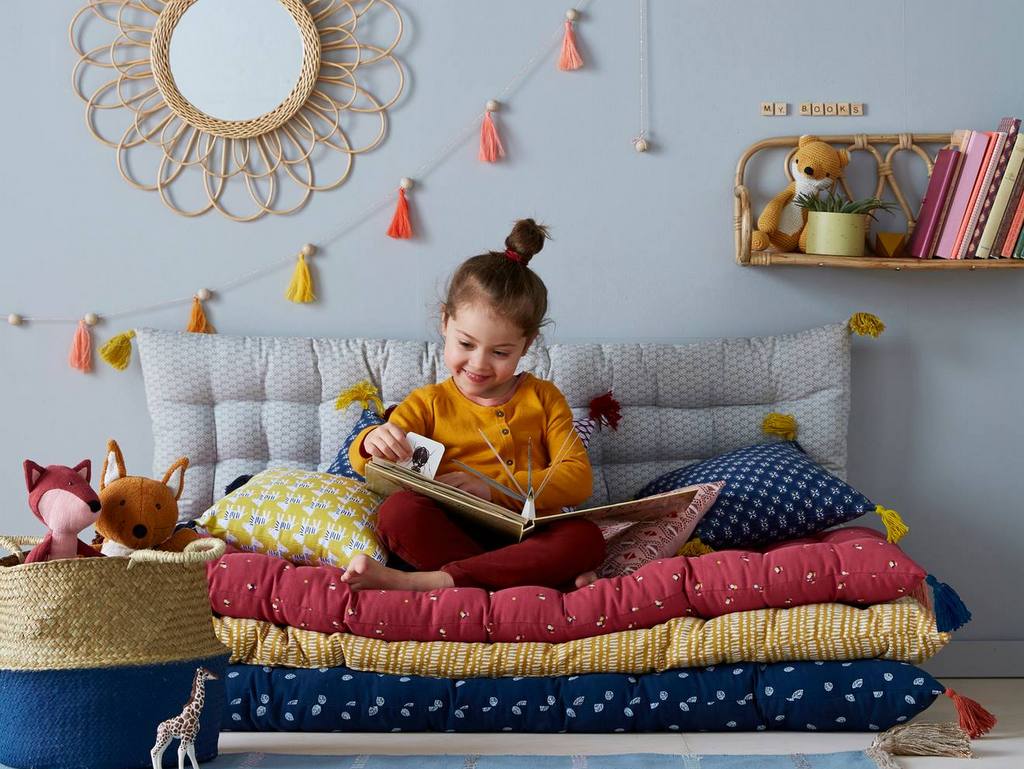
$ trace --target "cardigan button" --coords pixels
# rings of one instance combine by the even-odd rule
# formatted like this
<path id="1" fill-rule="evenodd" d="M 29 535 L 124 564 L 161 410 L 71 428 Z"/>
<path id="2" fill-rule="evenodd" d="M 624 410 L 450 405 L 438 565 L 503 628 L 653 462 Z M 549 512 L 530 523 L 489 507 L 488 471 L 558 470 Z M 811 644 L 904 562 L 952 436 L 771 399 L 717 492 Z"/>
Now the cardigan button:
<path id="1" fill-rule="evenodd" d="M 503 436 L 504 435 L 508 435 L 510 432 L 508 428 L 503 428 L 501 432 Z"/>
<path id="2" fill-rule="evenodd" d="M 513 460 L 511 459 L 507 459 L 506 461 L 506 465 L 510 466 L 513 465 Z"/>
<path id="3" fill-rule="evenodd" d="M 496 416 L 499 418 L 503 418 L 505 414 L 504 415 L 504 411 L 500 410 L 496 410 Z"/>

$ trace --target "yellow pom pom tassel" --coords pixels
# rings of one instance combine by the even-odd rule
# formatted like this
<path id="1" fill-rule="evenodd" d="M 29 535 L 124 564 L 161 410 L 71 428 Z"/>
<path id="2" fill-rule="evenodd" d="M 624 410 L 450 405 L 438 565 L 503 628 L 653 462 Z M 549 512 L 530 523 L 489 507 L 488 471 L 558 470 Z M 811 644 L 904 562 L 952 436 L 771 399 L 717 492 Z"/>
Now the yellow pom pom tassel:
<path id="1" fill-rule="evenodd" d="M 378 390 L 369 380 L 363 380 L 340 393 L 335 404 L 336 410 L 343 410 L 354 403 L 359 403 L 364 410 L 369 408 L 371 403 L 375 406 L 378 414 L 383 414 L 384 406 Z"/>
<path id="2" fill-rule="evenodd" d="M 702 542 L 698 536 L 686 542 L 677 554 L 678 556 L 695 557 L 715 552 L 714 549 Z"/>
<path id="3" fill-rule="evenodd" d="M 885 331 L 885 324 L 876 316 L 870 313 L 862 312 L 852 314 L 847 325 L 850 332 L 863 336 L 878 337 Z"/>
<path id="4" fill-rule="evenodd" d="M 133 329 L 110 338 L 100 349 L 99 354 L 104 361 L 117 370 L 122 371 L 126 369 L 131 362 L 132 347 L 131 340 L 135 338 L 136 333 Z"/>
<path id="5" fill-rule="evenodd" d="M 897 543 L 909 532 L 909 528 L 904 522 L 898 513 L 894 510 L 886 508 L 881 505 L 876 505 L 875 513 L 879 515 L 886 530 L 887 537 L 887 541 L 891 543 Z"/>
<path id="6" fill-rule="evenodd" d="M 198 333 L 211 334 L 216 333 L 214 327 L 207 320 L 202 302 L 197 295 L 193 300 L 189 322 L 186 331 L 194 333 Z"/>
<path id="7" fill-rule="evenodd" d="M 306 260 L 306 256 L 311 256 L 315 249 L 311 244 L 305 244 L 299 254 L 291 281 L 285 295 L 288 300 L 297 303 L 310 303 L 315 301 L 310 270 Z"/>
<path id="8" fill-rule="evenodd" d="M 767 414 L 762 423 L 762 429 L 764 433 L 777 436 L 787 441 L 795 441 L 797 437 L 797 422 L 793 415 L 774 412 Z"/>

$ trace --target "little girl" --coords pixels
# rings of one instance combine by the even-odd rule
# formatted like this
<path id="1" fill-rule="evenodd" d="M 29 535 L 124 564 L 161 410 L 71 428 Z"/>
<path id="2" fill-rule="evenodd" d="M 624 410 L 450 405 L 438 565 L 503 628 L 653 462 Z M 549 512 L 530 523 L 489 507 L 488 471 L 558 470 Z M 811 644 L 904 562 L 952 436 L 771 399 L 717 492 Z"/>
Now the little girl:
<path id="1" fill-rule="evenodd" d="M 366 429 L 353 443 L 349 456 L 354 469 L 362 474 L 370 456 L 403 462 L 412 452 L 405 433 L 414 432 L 441 442 L 447 448 L 435 479 L 517 511 L 522 506 L 471 474 L 458 470 L 455 459 L 508 486 L 507 473 L 481 436 L 482 430 L 522 487 L 526 488 L 528 444 L 532 438 L 533 485 L 539 489 L 560 446 L 573 445 L 537 501 L 538 518 L 582 502 L 592 494 L 592 472 L 585 448 L 573 438 L 573 416 L 563 395 L 554 384 L 527 373 L 515 374 L 518 363 L 538 334 L 547 310 L 547 289 L 528 263 L 543 247 L 547 231 L 531 219 L 517 221 L 501 252 L 491 252 L 467 259 L 451 278 L 442 311 L 445 364 L 451 375 L 445 382 L 416 389 L 392 411 L 386 424 Z M 353 558 L 343 578 L 354 589 L 383 588 L 421 590 L 460 586 L 497 589 L 521 585 L 560 587 L 588 584 L 604 556 L 604 542 L 596 523 L 580 518 L 542 525 L 524 542 L 502 546 L 486 534 L 467 531 L 433 500 L 408 490 L 390 495 L 378 510 L 377 531 L 387 549 L 417 570 L 410 572 L 387 567 L 362 554 Z"/>

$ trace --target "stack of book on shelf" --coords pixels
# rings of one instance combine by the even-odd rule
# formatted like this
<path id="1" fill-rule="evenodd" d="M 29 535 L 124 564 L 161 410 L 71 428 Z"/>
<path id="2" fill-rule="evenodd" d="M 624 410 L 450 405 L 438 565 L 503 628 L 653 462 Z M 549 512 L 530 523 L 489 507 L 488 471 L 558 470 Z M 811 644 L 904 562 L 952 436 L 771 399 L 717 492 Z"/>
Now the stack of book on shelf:
<path id="1" fill-rule="evenodd" d="M 1024 175 L 1021 171 L 1024 160 L 1024 134 L 1020 133 L 1021 119 L 1004 118 L 995 131 L 961 130 L 953 134 L 953 147 L 939 152 L 907 251 L 912 257 L 952 259 L 1024 258 Z"/>

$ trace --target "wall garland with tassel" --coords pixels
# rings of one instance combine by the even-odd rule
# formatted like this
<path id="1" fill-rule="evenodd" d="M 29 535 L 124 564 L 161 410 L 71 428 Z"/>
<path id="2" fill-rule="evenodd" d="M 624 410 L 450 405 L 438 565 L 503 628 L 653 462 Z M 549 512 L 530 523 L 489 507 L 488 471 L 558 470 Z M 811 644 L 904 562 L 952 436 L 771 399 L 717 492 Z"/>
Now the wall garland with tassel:
<path id="1" fill-rule="evenodd" d="M 243 276 L 217 289 L 201 288 L 191 297 L 174 299 L 103 315 L 92 311 L 79 318 L 58 318 L 7 313 L 8 326 L 17 328 L 34 323 L 72 325 L 75 329 L 68 355 L 69 367 L 85 373 L 93 370 L 93 328 L 100 323 L 178 305 L 190 304 L 190 312 L 186 332 L 216 334 L 214 326 L 208 321 L 205 305 L 214 297 L 293 264 L 292 276 L 284 296 L 287 300 L 298 304 L 317 301 L 309 261 L 318 249 L 313 243 L 306 243 L 296 256 L 277 261 Z M 405 240 L 414 237 L 408 193 L 412 190 L 415 178 L 423 179 L 452 155 L 452 150 L 468 141 L 474 133 L 479 133 L 479 161 L 492 163 L 504 157 L 505 153 L 493 116 L 501 107 L 501 99 L 491 99 L 486 104 L 484 114 L 476 119 L 432 158 L 423 164 L 414 176 L 401 178 L 393 215 L 386 233 L 388 237 Z M 539 48 L 523 67 L 507 84 L 499 96 L 508 96 L 554 49 L 560 50 L 555 66 L 562 71 L 576 71 L 584 65 L 578 48 L 575 27 L 584 10 L 593 0 L 582 0 L 565 12 L 565 21 L 556 36 Z M 135 330 L 127 330 L 112 337 L 99 348 L 99 356 L 115 370 L 125 370 L 130 364 Z M 332 243 L 380 212 L 390 204 L 393 197 L 390 193 L 384 200 L 376 202 L 338 229 L 317 242 L 323 244 Z"/>

